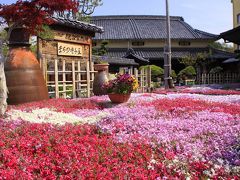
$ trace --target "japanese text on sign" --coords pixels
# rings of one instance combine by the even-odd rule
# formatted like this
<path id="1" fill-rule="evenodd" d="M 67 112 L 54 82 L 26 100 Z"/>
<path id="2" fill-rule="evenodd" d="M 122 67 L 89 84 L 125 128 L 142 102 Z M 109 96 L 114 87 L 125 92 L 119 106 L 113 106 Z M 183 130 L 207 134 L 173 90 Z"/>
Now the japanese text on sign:
<path id="1" fill-rule="evenodd" d="M 59 41 L 58 46 L 58 55 L 67 56 L 82 56 L 83 52 L 83 47 L 82 45 L 78 45 L 66 43 L 60 43 Z"/>

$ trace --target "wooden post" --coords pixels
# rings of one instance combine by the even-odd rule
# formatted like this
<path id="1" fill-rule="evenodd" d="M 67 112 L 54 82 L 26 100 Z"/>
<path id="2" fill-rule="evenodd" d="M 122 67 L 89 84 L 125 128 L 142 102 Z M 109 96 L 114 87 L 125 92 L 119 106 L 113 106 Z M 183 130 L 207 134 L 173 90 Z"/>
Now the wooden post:
<path id="1" fill-rule="evenodd" d="M 91 43 L 89 45 L 89 65 L 86 66 L 89 66 L 89 81 L 87 81 L 87 85 L 89 82 L 89 85 L 87 87 L 87 96 L 90 97 L 92 93 L 91 91 L 93 88 L 93 82 L 95 74 L 96 73 L 92 71 L 94 71 L 94 64 L 92 58 L 92 40 L 91 38 Z M 108 72 L 107 70 L 107 74 L 109 74 Z"/>
<path id="2" fill-rule="evenodd" d="M 140 83 L 141 91 L 142 93 L 144 89 L 144 69 L 145 68 L 141 69 L 140 79 Z"/>
<path id="3" fill-rule="evenodd" d="M 45 57 L 42 57 L 40 60 L 40 65 L 45 81 L 46 79 L 45 66 Z"/>
<path id="4" fill-rule="evenodd" d="M 95 75 L 94 68 L 94 64 L 91 60 L 90 64 L 91 70 L 90 68 L 91 74 L 91 85 L 90 83 L 91 87 L 90 87 L 92 91 L 93 87 L 93 83 Z M 107 74 L 109 79 L 109 71 L 108 73 L 109 69 L 108 68 Z M 91 93 L 92 95 L 92 92 Z"/>
<path id="5" fill-rule="evenodd" d="M 78 73 L 76 74 L 78 74 L 77 78 L 78 84 L 77 82 L 77 86 L 78 92 L 77 90 L 78 94 L 78 97 L 82 96 L 81 95 L 81 72 L 80 74 L 81 68 L 81 63 L 79 58 L 78 62 L 78 66 L 77 70 L 78 68 Z"/>
<path id="6" fill-rule="evenodd" d="M 148 66 L 147 71 L 147 91 L 150 92 L 151 92 L 151 66 Z"/>
<path id="7" fill-rule="evenodd" d="M 37 41 L 37 53 L 38 51 L 37 56 L 37 60 L 38 58 L 40 65 L 40 67 L 43 71 L 43 64 L 42 59 L 43 61 L 42 52 L 42 41 L 38 36 Z"/>
<path id="8" fill-rule="evenodd" d="M 86 63 L 86 69 L 87 73 L 86 71 L 87 77 L 87 97 L 90 97 L 91 94 L 90 89 L 90 82 L 91 84 L 90 79 L 90 65 L 88 60 Z"/>
<path id="9" fill-rule="evenodd" d="M 205 86 L 206 83 L 206 74 L 202 74 L 202 81 Z"/>
<path id="10" fill-rule="evenodd" d="M 62 69 L 63 83 L 63 95 L 65 99 L 67 97 L 66 86 L 66 63 L 65 65 L 66 62 L 64 58 L 62 61 Z"/>
<path id="11" fill-rule="evenodd" d="M 134 76 L 138 82 L 139 84 L 138 73 L 138 69 L 136 68 L 134 68 Z M 138 93 L 138 90 L 137 91 Z"/>
<path id="12" fill-rule="evenodd" d="M 8 89 L 7 91 L 6 79 L 4 69 L 4 57 L 2 53 L 2 42 L 0 39 L 0 116 L 2 115 L 6 112 L 7 106 L 7 93 Z"/>
<path id="13" fill-rule="evenodd" d="M 54 67 L 55 83 L 55 97 L 58 98 L 59 98 L 59 94 L 58 79 L 58 61 L 55 57 L 54 62 L 55 66 Z"/>
<path id="14" fill-rule="evenodd" d="M 73 98 L 76 98 L 76 85 L 75 72 L 75 62 L 76 61 L 72 60 L 72 86 L 73 90 L 72 88 Z"/>
<path id="15" fill-rule="evenodd" d="M 138 80 L 138 69 L 136 68 L 134 68 L 134 75 L 137 80 Z"/>

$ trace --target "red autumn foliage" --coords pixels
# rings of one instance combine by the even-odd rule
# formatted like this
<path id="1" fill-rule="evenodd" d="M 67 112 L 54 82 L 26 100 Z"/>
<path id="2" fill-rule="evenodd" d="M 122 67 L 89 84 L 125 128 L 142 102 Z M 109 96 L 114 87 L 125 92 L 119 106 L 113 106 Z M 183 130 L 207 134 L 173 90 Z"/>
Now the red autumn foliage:
<path id="1" fill-rule="evenodd" d="M 19 26 L 23 26 L 27 28 L 30 32 L 34 34 L 35 33 L 39 30 L 41 30 L 41 26 L 44 24 L 52 24 L 52 20 L 48 17 L 51 17 L 54 13 L 55 12 L 62 12 L 67 10 L 76 12 L 77 10 L 78 5 L 77 1 L 73 0 L 33 0 L 29 1 L 25 0 L 19 0 L 15 3 L 10 5 L 6 5 L 0 4 L 0 17 L 4 18 L 4 19 L 10 26 L 14 23 L 18 25 Z"/>

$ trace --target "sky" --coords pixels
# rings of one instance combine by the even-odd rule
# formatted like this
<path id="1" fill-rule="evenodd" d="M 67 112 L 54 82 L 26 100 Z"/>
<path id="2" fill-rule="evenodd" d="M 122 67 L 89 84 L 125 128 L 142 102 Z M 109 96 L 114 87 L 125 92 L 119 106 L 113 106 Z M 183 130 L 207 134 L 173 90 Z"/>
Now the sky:
<path id="1" fill-rule="evenodd" d="M 188 24 L 190 24 L 193 28 L 216 34 L 229 30 L 233 27 L 232 8 L 231 0 L 169 0 L 170 5 L 170 16 L 182 16 Z M 103 4 L 101 7 L 97 7 L 93 15 L 165 15 L 165 0 L 103 0 Z M 17 1 L 14 0 L 0 0 L 0 4 L 1 3 L 9 4 Z"/>

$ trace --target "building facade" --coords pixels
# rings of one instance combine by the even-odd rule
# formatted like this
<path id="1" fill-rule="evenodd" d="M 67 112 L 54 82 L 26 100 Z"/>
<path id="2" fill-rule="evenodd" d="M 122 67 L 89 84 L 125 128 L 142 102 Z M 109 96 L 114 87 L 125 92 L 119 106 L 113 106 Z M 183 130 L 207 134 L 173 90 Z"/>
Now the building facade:
<path id="1" fill-rule="evenodd" d="M 234 28 L 240 26 L 240 0 L 232 0 L 233 8 L 233 26 Z"/>
<path id="2" fill-rule="evenodd" d="M 239 26 L 240 26 L 240 0 L 230 0 L 232 1 L 233 9 L 233 28 L 235 28 Z M 234 47 L 236 49 L 240 49 L 240 46 L 235 44 Z"/>
<path id="3" fill-rule="evenodd" d="M 92 16 L 92 23 L 93 23 L 104 28 L 104 33 L 100 34 L 97 34 L 93 40 L 93 44 L 96 49 L 100 48 L 101 42 L 107 40 L 108 42 L 108 50 L 107 55 L 113 57 L 126 57 L 126 54 L 131 48 L 136 56 L 149 60 L 150 64 L 154 64 L 163 67 L 164 61 L 164 48 L 166 44 L 166 39 L 167 35 L 166 30 L 166 17 L 162 16 L 144 15 L 146 16 L 136 15 L 132 15 L 130 16 Z M 178 60 L 189 55 L 206 52 L 207 53 L 212 52 L 217 53 L 212 55 L 223 60 L 229 57 L 224 53 L 217 51 L 211 51 L 209 48 L 209 44 L 217 40 L 218 36 L 210 33 L 195 29 L 184 20 L 184 18 L 177 16 L 173 16 L 170 18 L 171 22 L 171 30 L 172 52 L 172 66 L 174 70 L 178 71 L 185 67 L 181 64 L 180 64 Z"/>

